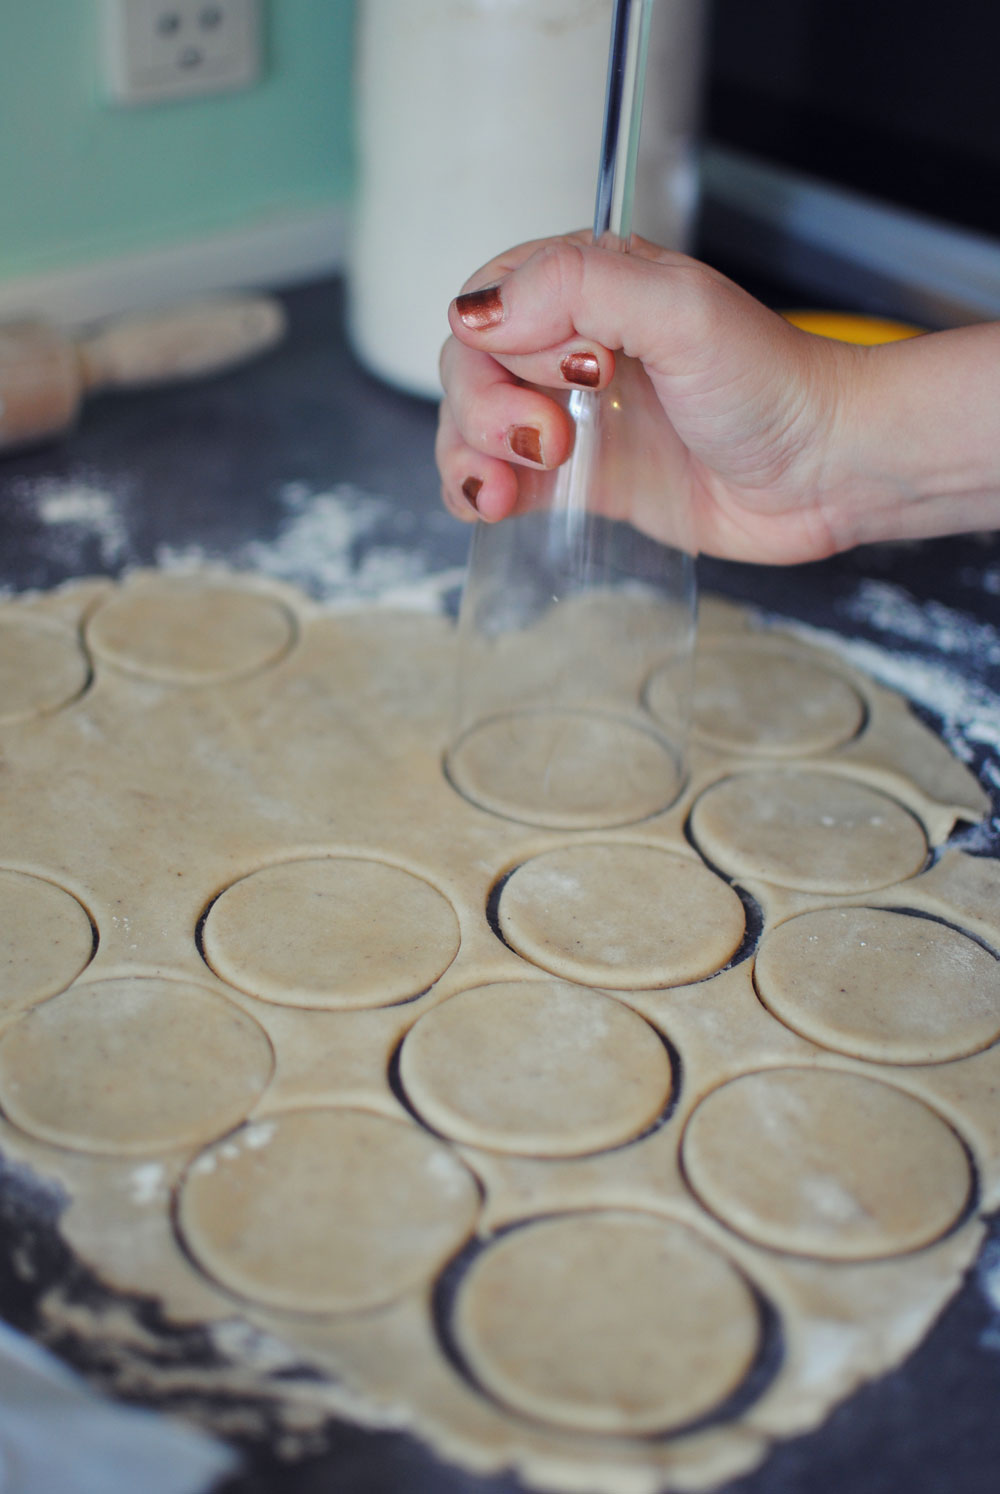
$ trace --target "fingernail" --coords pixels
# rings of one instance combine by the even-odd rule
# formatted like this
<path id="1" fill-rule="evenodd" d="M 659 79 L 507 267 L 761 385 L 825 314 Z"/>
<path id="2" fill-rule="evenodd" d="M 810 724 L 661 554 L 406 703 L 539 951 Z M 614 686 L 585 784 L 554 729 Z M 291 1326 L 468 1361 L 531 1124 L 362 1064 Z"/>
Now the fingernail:
<path id="1" fill-rule="evenodd" d="M 456 309 L 460 318 L 465 326 L 473 330 L 480 330 L 496 326 L 503 319 L 503 305 L 499 289 L 494 286 L 461 295 L 456 298 Z"/>
<path id="2" fill-rule="evenodd" d="M 462 492 L 473 508 L 477 508 L 477 501 L 478 495 L 483 485 L 483 480 L 474 476 L 468 476 L 462 484 Z"/>
<path id="3" fill-rule="evenodd" d="M 507 441 L 513 455 L 543 466 L 540 430 L 531 426 L 511 426 L 507 433 Z"/>
<path id="4" fill-rule="evenodd" d="M 560 364 L 560 372 L 567 382 L 590 388 L 596 387 L 600 381 L 600 365 L 596 356 L 588 352 L 576 352 L 566 355 Z"/>

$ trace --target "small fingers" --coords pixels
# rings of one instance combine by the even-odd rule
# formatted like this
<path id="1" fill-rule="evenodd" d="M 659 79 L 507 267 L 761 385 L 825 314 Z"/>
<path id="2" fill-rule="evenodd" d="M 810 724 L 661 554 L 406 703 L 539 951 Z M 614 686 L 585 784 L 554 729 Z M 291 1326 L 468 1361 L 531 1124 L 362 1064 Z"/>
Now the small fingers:
<path id="1" fill-rule="evenodd" d="M 614 374 L 615 364 L 614 354 L 599 344 L 585 342 L 576 338 L 540 353 L 517 355 L 498 355 L 496 360 L 520 381 L 555 390 L 591 389 L 596 391 L 605 388 Z"/>
<path id="2" fill-rule="evenodd" d="M 516 476 L 509 463 L 478 451 L 463 439 L 447 400 L 441 406 L 435 449 L 435 454 L 442 484 L 442 498 L 448 511 L 464 522 L 473 522 L 479 517 L 491 522 L 507 517 L 516 506 L 518 489 Z"/>
<path id="3" fill-rule="evenodd" d="M 485 455 L 537 468 L 558 466 L 568 456 L 572 440 L 572 426 L 567 413 L 541 390 L 521 384 L 512 372 L 489 355 L 466 348 L 452 339 L 444 347 L 441 360 L 441 376 L 451 417 L 466 443 Z"/>

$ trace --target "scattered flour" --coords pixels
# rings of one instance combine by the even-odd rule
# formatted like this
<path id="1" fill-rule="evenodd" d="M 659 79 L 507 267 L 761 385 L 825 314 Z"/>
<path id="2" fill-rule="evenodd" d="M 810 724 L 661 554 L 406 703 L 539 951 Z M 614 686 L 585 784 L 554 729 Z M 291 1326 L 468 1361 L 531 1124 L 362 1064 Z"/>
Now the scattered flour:
<path id="1" fill-rule="evenodd" d="M 920 603 L 899 586 L 865 579 L 840 607 L 846 617 L 886 636 L 885 642 L 854 638 L 779 617 L 770 619 L 805 639 L 828 647 L 927 711 L 938 722 L 943 739 L 959 759 L 977 767 L 984 786 L 1000 804 L 1000 694 L 994 684 L 1000 662 L 1000 629 L 935 602 Z M 1000 846 L 1000 813 L 991 820 L 962 832 L 954 841 L 968 851 L 997 851 Z"/>
<path id="2" fill-rule="evenodd" d="M 217 1350 L 227 1358 L 249 1365 L 264 1373 L 279 1373 L 299 1366 L 300 1357 L 278 1339 L 237 1318 L 231 1318 L 208 1324 L 208 1331 Z"/>
<path id="3" fill-rule="evenodd" d="M 303 483 L 290 483 L 283 488 L 280 499 L 288 517 L 273 542 L 250 541 L 242 551 L 249 564 L 270 577 L 300 583 L 305 579 L 327 596 L 350 590 L 364 591 L 361 575 L 368 557 L 365 542 L 388 517 L 388 501 L 343 484 L 330 491 L 311 494 Z M 406 557 L 398 557 L 396 567 L 405 569 Z"/>
<path id="4" fill-rule="evenodd" d="M 242 1133 L 242 1140 L 245 1147 L 252 1150 L 258 1150 L 268 1145 L 275 1133 L 276 1128 L 274 1122 L 259 1122 L 246 1126 Z"/>
<path id="5" fill-rule="evenodd" d="M 326 492 L 313 492 L 304 484 L 298 482 L 285 484 L 279 497 L 287 516 L 276 537 L 271 541 L 250 540 L 227 559 L 235 569 L 251 569 L 273 579 L 292 582 L 330 606 L 354 607 L 362 603 L 427 612 L 441 612 L 446 596 L 460 586 L 465 571 L 460 567 L 429 571 L 427 558 L 418 548 L 380 540 L 380 532 L 389 530 L 399 507 L 391 499 L 369 493 L 350 484 L 341 484 Z M 156 554 L 156 564 L 166 570 L 193 570 L 212 561 L 200 547 L 160 547 Z"/>
<path id="6" fill-rule="evenodd" d="M 976 1279 L 980 1292 L 992 1314 L 992 1319 L 980 1335 L 980 1347 L 1000 1352 L 1000 1237 L 987 1242 L 976 1268 Z"/>
<path id="7" fill-rule="evenodd" d="M 48 528 L 60 531 L 64 548 L 71 553 L 80 552 L 87 543 L 97 541 L 101 562 L 109 568 L 127 559 L 129 546 L 128 531 L 121 510 L 124 493 L 117 493 L 83 479 L 63 481 L 48 479 L 32 485 L 31 491 L 24 490 L 20 495 L 32 501 L 38 517 Z"/>
<path id="8" fill-rule="evenodd" d="M 129 1192 L 134 1202 L 141 1205 L 160 1201 L 165 1191 L 165 1168 L 161 1163 L 152 1162 L 141 1164 L 133 1168 L 128 1178 Z"/>
<path id="9" fill-rule="evenodd" d="M 409 517 L 395 500 L 346 483 L 318 493 L 302 482 L 287 482 L 277 497 L 283 515 L 277 534 L 270 540 L 250 539 L 222 557 L 199 544 L 180 546 L 163 543 L 155 550 L 154 563 L 163 570 L 182 572 L 220 566 L 235 571 L 255 571 L 267 577 L 295 584 L 321 602 L 333 608 L 375 605 L 432 613 L 443 611 L 448 597 L 462 585 L 464 567 L 436 569 L 418 543 L 400 543 L 400 531 L 406 532 Z M 52 548 L 63 566 L 82 575 L 94 569 L 95 546 L 102 569 L 124 574 L 145 562 L 131 542 L 127 510 L 130 493 L 128 484 L 107 485 L 85 475 L 64 479 L 25 480 L 14 484 L 15 495 L 56 538 Z"/>
<path id="10" fill-rule="evenodd" d="M 852 1359 L 857 1350 L 858 1330 L 850 1325 L 824 1320 L 809 1324 L 804 1339 L 801 1355 L 803 1385 L 823 1387 L 851 1372 Z"/>
<path id="11" fill-rule="evenodd" d="M 936 652 L 961 656 L 987 664 L 1000 664 L 1000 632 L 991 624 L 972 621 L 962 613 L 932 600 L 920 604 L 900 587 L 876 580 L 864 580 L 859 585 L 855 594 L 844 603 L 843 610 L 846 616 L 919 645 L 931 645 Z"/>

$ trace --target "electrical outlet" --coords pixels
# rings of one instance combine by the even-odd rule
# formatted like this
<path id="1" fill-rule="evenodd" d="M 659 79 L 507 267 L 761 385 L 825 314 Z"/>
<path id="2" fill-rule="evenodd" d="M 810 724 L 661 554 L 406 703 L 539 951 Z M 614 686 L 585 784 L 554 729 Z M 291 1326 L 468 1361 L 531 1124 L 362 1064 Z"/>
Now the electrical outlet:
<path id="1" fill-rule="evenodd" d="M 105 74 L 110 97 L 117 103 L 139 105 L 233 90 L 248 86 L 260 78 L 261 64 L 259 0 L 104 0 L 103 31 Z"/>

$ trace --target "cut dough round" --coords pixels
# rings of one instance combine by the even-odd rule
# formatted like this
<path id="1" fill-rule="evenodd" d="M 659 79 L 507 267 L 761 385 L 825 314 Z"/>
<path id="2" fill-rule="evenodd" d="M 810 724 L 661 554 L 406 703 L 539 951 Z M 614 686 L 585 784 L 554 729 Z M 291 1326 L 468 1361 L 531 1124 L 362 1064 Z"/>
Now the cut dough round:
<path id="1" fill-rule="evenodd" d="M 6 724 L 53 712 L 77 697 L 84 690 L 90 675 L 89 663 L 75 635 L 67 631 L 45 628 L 21 618 L 6 617 L 0 623 L 0 723 Z"/>
<path id="2" fill-rule="evenodd" d="M 743 773 L 708 788 L 693 808 L 691 826 L 696 843 L 709 860 L 737 878 L 757 878 L 800 890 L 846 893 L 869 890 L 912 876 L 923 867 L 927 853 L 927 840 L 917 819 L 895 801 L 868 786 L 831 774 L 790 769 Z"/>
<path id="3" fill-rule="evenodd" d="M 277 1004 L 324 1008 L 379 1007 L 412 997 L 431 986 L 455 958 L 460 940 L 456 913 L 443 895 L 420 878 L 387 863 L 360 858 L 334 857 L 285 862 L 258 870 L 228 888 L 211 907 L 203 931 L 205 956 L 218 975 L 240 990 Z"/>
<path id="4" fill-rule="evenodd" d="M 855 690 L 841 677 L 818 662 L 780 652 L 749 639 L 699 651 L 697 659 L 693 703 L 694 730 L 701 739 L 728 750 L 787 756 L 826 750 L 853 737 L 864 718 L 864 704 Z M 654 715 L 670 710 L 673 697 L 669 679 L 654 674 L 647 689 L 647 701 Z"/>
<path id="5" fill-rule="evenodd" d="M 249 590 L 220 585 L 195 584 L 183 577 L 162 577 L 133 584 L 96 611 L 87 628 L 87 640 L 96 657 L 131 672 L 172 684 L 195 685 L 219 682 L 255 671 L 278 660 L 289 649 L 295 636 L 291 614 L 276 600 Z"/>
<path id="6" fill-rule="evenodd" d="M 677 796 L 683 783 L 680 768 L 665 742 L 655 732 L 622 717 L 554 708 L 499 716 L 474 727 L 449 751 L 447 765 L 452 785 L 473 803 L 512 820 L 552 828 L 606 828 L 641 820 L 665 809 Z"/>
<path id="7" fill-rule="evenodd" d="M 66 988 L 90 962 L 93 952 L 93 931 L 89 916 L 77 900 L 63 888 L 37 877 L 8 870 L 0 870 L 0 1016 L 16 1013 Z"/>
<path id="8" fill-rule="evenodd" d="M 672 1075 L 665 1047 L 646 1021 L 612 998 L 578 986 L 547 980 L 499 983 L 464 991 L 423 1015 L 405 1039 L 401 1052 L 401 1079 L 412 1104 L 432 1127 L 458 1141 L 501 1151 L 543 1156 L 569 1156 L 615 1147 L 641 1132 L 660 1112 L 670 1095 Z"/>
<path id="9" fill-rule="evenodd" d="M 760 1319 L 750 1288 L 722 1254 L 692 1230 L 676 1222 L 636 1212 L 604 1211 L 546 1219 L 503 1235 L 472 1264 L 457 1296 L 454 1326 L 458 1344 L 477 1380 L 500 1400 L 525 1415 L 569 1429 L 623 1435 L 665 1432 L 713 1410 L 739 1385 L 753 1361 L 760 1342 Z"/>
<path id="10" fill-rule="evenodd" d="M 697 980 L 723 967 L 740 944 L 746 927 L 743 907 L 736 893 L 704 865 L 656 848 L 635 844 L 589 844 L 563 847 L 541 854 L 517 868 L 503 887 L 497 915 L 504 938 L 521 955 L 554 974 L 586 984 L 625 989 L 652 989 Z"/>
<path id="11" fill-rule="evenodd" d="M 691 1186 L 703 1204 L 732 1229 L 758 1243 L 777 1250 L 835 1260 L 866 1260 L 907 1253 L 934 1241 L 950 1228 L 968 1203 L 972 1181 L 965 1148 L 948 1125 L 920 1101 L 884 1083 L 854 1073 L 821 1069 L 789 1068 L 751 1072 L 721 1086 L 700 1103 L 688 1123 L 682 1145 L 683 1162 Z"/>
<path id="12" fill-rule="evenodd" d="M 406 1120 L 393 1120 L 360 1110 L 328 1108 L 288 1112 L 254 1123 L 204 1151 L 188 1170 L 179 1197 L 179 1224 L 189 1248 L 202 1267 L 229 1291 L 275 1308 L 315 1313 L 353 1311 L 377 1306 L 427 1282 L 472 1233 L 480 1200 L 474 1177 L 452 1151 Z"/>
<path id="13" fill-rule="evenodd" d="M 868 908 L 842 908 L 814 911 L 788 920 L 765 938 L 756 957 L 755 978 L 762 1001 L 789 1027 L 818 1044 L 864 1059 L 905 1064 L 945 1062 L 988 1047 L 1000 1034 L 1000 962 L 969 937 L 941 923 L 901 913 Z"/>
<path id="14" fill-rule="evenodd" d="M 270 1042 L 259 1025 L 224 997 L 191 983 L 154 978 L 119 978 L 78 986 L 23 1015 L 0 1036 L 0 1103 L 10 1119 L 28 1133 L 74 1150 L 132 1155 L 154 1153 L 204 1141 L 223 1132 L 245 1116 L 264 1092 L 274 1067 Z"/>

